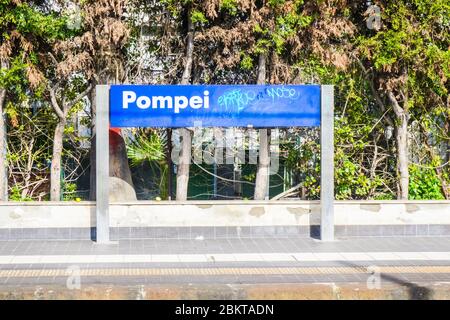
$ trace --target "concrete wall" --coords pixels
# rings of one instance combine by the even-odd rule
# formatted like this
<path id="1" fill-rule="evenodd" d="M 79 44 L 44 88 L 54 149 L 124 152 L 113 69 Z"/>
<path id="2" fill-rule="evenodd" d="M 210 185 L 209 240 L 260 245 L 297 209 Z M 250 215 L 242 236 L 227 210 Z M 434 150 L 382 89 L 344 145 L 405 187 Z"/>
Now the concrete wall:
<path id="1" fill-rule="evenodd" d="M 157 233 L 165 237 L 190 238 L 199 236 L 212 237 L 224 236 L 303 235 L 316 235 L 320 220 L 320 203 L 316 201 L 205 201 L 171 202 L 140 201 L 131 203 L 113 203 L 110 207 L 111 228 L 115 238 L 140 237 L 157 237 Z M 337 236 L 388 235 L 450 235 L 450 201 L 335 201 L 335 220 Z M 11 239 L 27 237 L 33 238 L 36 231 L 42 238 L 54 231 L 59 235 L 51 236 L 59 238 L 87 236 L 87 229 L 92 237 L 92 229 L 95 225 L 95 202 L 8 202 L 0 204 L 0 239 Z M 166 233 L 170 228 L 172 235 Z"/>

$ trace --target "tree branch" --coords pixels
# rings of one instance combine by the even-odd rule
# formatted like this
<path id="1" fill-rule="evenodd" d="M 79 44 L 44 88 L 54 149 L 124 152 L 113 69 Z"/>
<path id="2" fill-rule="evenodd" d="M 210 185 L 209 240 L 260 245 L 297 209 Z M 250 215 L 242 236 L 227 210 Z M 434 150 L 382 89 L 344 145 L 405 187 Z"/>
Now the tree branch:
<path id="1" fill-rule="evenodd" d="M 50 101 L 52 106 L 55 112 L 60 119 L 64 119 L 65 117 L 63 110 L 60 107 L 57 100 L 56 95 L 56 91 L 58 90 L 59 86 L 59 81 L 54 87 L 50 87 L 49 85 Z"/>
<path id="2" fill-rule="evenodd" d="M 374 86 L 373 79 L 369 78 L 370 77 L 370 73 L 364 66 L 361 60 L 358 58 L 353 54 L 351 54 L 351 55 L 358 64 L 362 70 L 365 75 L 366 79 L 368 80 L 369 86 L 374 97 L 376 102 L 380 108 L 383 113 L 385 113 L 386 112 L 386 108 L 382 100 Z M 389 125 L 394 126 L 392 119 L 387 116 L 385 118 Z"/>
<path id="3" fill-rule="evenodd" d="M 194 40 L 194 28 L 191 17 L 191 9 L 189 8 L 187 12 L 188 15 L 187 20 L 188 26 L 186 45 L 186 57 L 185 66 L 182 77 L 181 82 L 181 84 L 189 84 L 189 79 L 190 81 L 193 60 Z"/>
<path id="4" fill-rule="evenodd" d="M 388 90 L 387 93 L 389 99 L 393 107 L 393 109 L 397 117 L 399 117 L 399 118 L 405 115 L 405 111 L 404 110 L 399 104 L 395 96 L 391 90 Z"/>
<path id="5" fill-rule="evenodd" d="M 66 112 L 82 99 L 92 90 L 94 84 L 90 83 L 85 90 L 78 94 L 71 102 L 67 103 L 64 107 L 64 111 Z"/>

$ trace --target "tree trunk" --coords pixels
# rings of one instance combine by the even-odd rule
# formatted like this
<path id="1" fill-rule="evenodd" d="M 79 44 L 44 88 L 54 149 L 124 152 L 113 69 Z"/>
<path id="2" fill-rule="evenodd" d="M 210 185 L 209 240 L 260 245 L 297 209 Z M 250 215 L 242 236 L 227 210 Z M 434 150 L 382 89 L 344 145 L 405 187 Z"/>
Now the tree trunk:
<path id="1" fill-rule="evenodd" d="M 193 55 L 194 45 L 194 28 L 191 17 L 191 11 L 192 10 L 188 9 L 187 14 L 187 26 L 186 49 L 186 55 L 185 68 L 184 68 L 182 77 L 181 82 L 182 85 L 189 84 L 190 82 L 191 75 L 192 71 Z"/>
<path id="2" fill-rule="evenodd" d="M 168 200 L 172 200 L 172 179 L 173 165 L 171 157 L 172 147 L 172 129 L 169 128 L 166 130 L 167 134 L 167 141 L 166 160 L 166 164 L 168 169 L 167 174 L 167 186 Z"/>
<path id="3" fill-rule="evenodd" d="M 89 99 L 91 108 L 91 129 L 92 127 L 91 136 L 90 151 L 89 155 L 90 159 L 90 187 L 89 198 L 92 202 L 96 200 L 96 163 L 95 140 L 95 131 L 96 125 L 95 127 L 96 104 L 96 93 L 95 82 L 94 86 L 89 95 Z"/>
<path id="4" fill-rule="evenodd" d="M 408 134 L 407 121 L 405 115 L 399 119 L 400 121 L 397 127 L 396 131 L 397 153 L 398 169 L 400 177 L 400 182 L 399 199 L 404 200 L 408 200 L 409 188 L 409 181 L 408 158 Z"/>
<path id="5" fill-rule="evenodd" d="M 180 149 L 179 163 L 177 169 L 176 200 L 184 201 L 187 200 L 191 153 L 191 141 L 192 143 L 191 132 L 186 128 L 182 128 L 178 130 L 182 139 Z M 191 76 L 193 59 L 194 41 L 194 30 L 191 18 L 191 11 L 189 8 L 187 13 L 188 25 L 188 30 L 186 40 L 186 57 L 185 66 L 182 77 L 181 82 L 182 85 L 189 84 Z"/>
<path id="6" fill-rule="evenodd" d="M 397 158 L 397 168 L 399 175 L 399 181 L 398 200 L 407 200 L 409 193 L 409 181 L 408 158 L 409 154 L 408 141 L 408 127 L 409 115 L 406 108 L 401 108 L 393 92 L 388 91 L 388 97 L 392 105 L 395 114 L 397 118 L 396 127 Z"/>
<path id="7" fill-rule="evenodd" d="M 265 84 L 266 78 L 266 54 L 262 53 L 259 56 L 258 66 L 257 83 L 258 84 Z"/>
<path id="8" fill-rule="evenodd" d="M 265 200 L 268 196 L 269 179 L 270 177 L 269 173 L 270 163 L 270 129 L 259 129 L 259 158 L 257 171 L 256 176 L 254 196 L 254 200 Z M 266 77 L 266 55 L 262 53 L 259 56 L 258 71 L 257 80 L 257 84 L 264 84 Z"/>
<path id="9" fill-rule="evenodd" d="M 257 171 L 256 176 L 254 198 L 256 200 L 264 200 L 268 195 L 269 180 L 270 156 L 270 129 L 259 129 L 259 158 Z"/>
<path id="10" fill-rule="evenodd" d="M 6 91 L 4 88 L 0 88 L 0 201 L 8 201 L 8 185 L 7 162 L 7 149 L 6 128 L 6 124 L 4 112 L 4 106 L 6 99 Z"/>
<path id="11" fill-rule="evenodd" d="M 60 83 L 56 83 L 53 87 L 49 87 L 50 98 L 50 102 L 58 118 L 58 122 L 55 128 L 53 146 L 53 151 L 50 174 L 50 197 L 51 201 L 61 201 L 61 164 L 63 145 L 64 129 L 67 121 L 67 117 L 70 109 L 91 91 L 92 86 L 90 85 L 83 91 L 78 94 L 71 102 L 67 102 L 62 99 L 62 103 L 58 102 L 57 94 L 60 87 Z"/>
<path id="12" fill-rule="evenodd" d="M 184 201 L 187 200 L 187 196 L 189 177 L 189 171 L 191 156 L 191 141 L 192 143 L 191 133 L 188 129 L 180 129 L 181 147 L 178 167 L 177 168 L 177 179 L 176 200 Z"/>
<path id="13" fill-rule="evenodd" d="M 50 190 L 50 201 L 61 201 L 61 164 L 63 144 L 63 138 L 65 123 L 65 121 L 60 119 L 57 124 L 54 132 L 53 151 L 51 165 Z"/>

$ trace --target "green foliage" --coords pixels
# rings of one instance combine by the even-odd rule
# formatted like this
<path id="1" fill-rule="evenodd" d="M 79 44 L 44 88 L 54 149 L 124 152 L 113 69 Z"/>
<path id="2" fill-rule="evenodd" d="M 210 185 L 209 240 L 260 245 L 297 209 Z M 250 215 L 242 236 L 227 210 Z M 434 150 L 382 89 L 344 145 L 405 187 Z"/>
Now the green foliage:
<path id="1" fill-rule="evenodd" d="M 238 6 L 237 0 L 222 0 L 220 3 L 220 9 L 224 11 L 233 16 L 237 14 L 238 13 L 238 9 L 237 4 Z"/>
<path id="2" fill-rule="evenodd" d="M 450 54 L 448 49 L 449 41 L 448 22 L 450 14 L 450 8 L 448 1 L 442 0 L 436 1 L 426 0 L 421 2 L 415 0 L 413 4 L 404 1 L 392 2 L 384 9 L 382 18 L 386 27 L 374 34 L 360 34 L 356 39 L 356 43 L 363 56 L 371 62 L 375 68 L 380 71 L 392 71 L 392 76 L 396 76 L 406 68 L 411 91 L 415 93 L 423 93 L 423 88 L 431 89 L 439 95 L 447 95 L 448 87 L 445 83 L 449 77 Z"/>
<path id="3" fill-rule="evenodd" d="M 418 158 L 427 158 L 430 162 L 434 161 L 432 149 L 438 149 L 449 141 L 448 125 L 446 130 L 442 130 L 442 124 L 447 123 L 450 119 L 448 111 L 449 68 L 450 62 L 450 37 L 449 29 L 450 6 L 447 0 L 417 0 L 413 1 L 404 1 L 386 2 L 382 9 L 382 28 L 376 32 L 360 32 L 355 38 L 355 43 L 361 55 L 362 60 L 371 71 L 370 75 L 381 96 L 388 90 L 397 96 L 403 110 L 420 125 L 409 130 L 416 132 L 420 132 L 428 136 L 425 143 L 429 145 L 431 135 L 434 146 L 428 147 L 424 150 L 418 145 L 415 153 Z M 448 179 L 448 165 L 442 168 L 443 173 L 438 176 L 434 170 L 409 165 L 410 180 L 409 185 L 409 199 L 439 199 L 443 198 L 442 189 L 442 179 Z M 397 121 L 398 116 L 392 111 L 389 117 Z"/>
<path id="4" fill-rule="evenodd" d="M 438 200 L 445 199 L 442 193 L 442 184 L 433 168 L 425 168 L 414 165 L 410 165 L 409 170 L 410 175 L 409 188 L 409 198 L 412 200 Z"/>
<path id="5" fill-rule="evenodd" d="M 394 200 L 396 199 L 394 194 L 390 193 L 379 193 L 381 194 L 377 194 L 374 198 L 374 200 Z"/>
<path id="6" fill-rule="evenodd" d="M 145 162 L 148 164 L 153 177 L 159 176 L 160 178 L 157 184 L 158 188 L 155 192 L 163 199 L 168 199 L 168 183 L 169 169 L 165 160 L 165 151 L 167 147 L 167 137 L 165 131 L 153 130 L 139 130 L 136 131 L 133 139 L 128 139 L 127 144 L 127 151 L 128 157 L 132 166 L 137 166 L 141 165 Z"/>
<path id="7" fill-rule="evenodd" d="M 381 181 L 380 177 L 375 177 L 374 179 L 370 179 L 363 171 L 359 163 L 352 162 L 346 155 L 338 151 L 336 157 L 339 164 L 335 169 L 335 177 L 336 199 L 340 200 L 353 199 L 362 199 L 370 197 L 370 192 L 381 185 Z"/>
<path id="8" fill-rule="evenodd" d="M 202 12 L 197 10 L 193 10 L 191 14 L 191 19 L 193 23 L 204 24 L 208 22 L 207 18 L 205 16 Z"/>
<path id="9" fill-rule="evenodd" d="M 257 173 L 253 172 L 242 176 L 243 181 L 254 182 L 256 178 L 256 174 Z"/>
<path id="10" fill-rule="evenodd" d="M 16 201 L 20 202 L 25 201 L 32 201 L 34 200 L 30 197 L 26 196 L 27 197 L 22 197 L 22 195 L 21 188 L 17 186 L 13 186 L 10 191 L 9 200 L 12 201 Z"/>
<path id="11" fill-rule="evenodd" d="M 52 155 L 52 138 L 55 122 L 52 110 L 43 106 L 33 111 L 29 106 L 34 103 L 38 103 L 38 97 L 29 94 L 26 99 L 16 101 L 9 99 L 6 108 L 8 129 L 7 130 L 7 141 L 8 145 L 7 162 L 10 174 L 13 176 L 14 185 L 10 185 L 10 197 L 18 201 L 27 200 L 36 200 L 45 198 L 45 181 L 47 181 L 48 165 Z M 23 179 L 29 177 L 31 179 Z"/>
<path id="12" fill-rule="evenodd" d="M 300 180 L 301 186 L 306 189 L 308 193 L 307 195 L 308 199 L 317 199 L 320 193 L 320 146 L 317 142 L 317 136 L 313 134 L 313 135 L 301 140 L 293 136 L 285 142 L 282 142 L 282 150 L 286 150 L 289 151 L 285 160 L 285 165 L 288 170 L 299 175 L 298 180 Z"/>
<path id="13" fill-rule="evenodd" d="M 63 201 L 74 201 L 78 199 L 79 198 L 77 192 L 77 187 L 76 183 L 74 183 L 64 182 L 63 185 L 62 189 L 63 191 Z"/>
<path id="14" fill-rule="evenodd" d="M 254 47 L 254 52 L 257 54 L 263 53 L 267 53 L 270 48 L 272 44 L 270 40 L 266 39 L 259 39 L 256 44 L 255 49 Z"/>
<path id="15" fill-rule="evenodd" d="M 268 5 L 272 7 L 277 7 L 282 5 L 285 4 L 286 0 L 268 0 Z"/>
<path id="16" fill-rule="evenodd" d="M 23 63 L 21 58 L 18 55 L 11 60 L 9 68 L 0 68 L 0 87 L 7 88 L 9 92 L 17 98 L 17 100 L 21 100 L 25 99 L 25 90 L 27 89 L 28 83 L 25 72 L 26 70 L 27 64 Z"/>
<path id="17" fill-rule="evenodd" d="M 243 53 L 241 61 L 240 66 L 243 70 L 251 70 L 254 66 L 252 57 L 248 55 L 244 54 Z"/>
<path id="18" fill-rule="evenodd" d="M 18 32 L 22 34 L 32 34 L 35 36 L 50 40 L 62 39 L 70 35 L 71 31 L 67 28 L 66 17 L 46 14 L 40 12 L 30 6 L 25 2 L 18 5 L 10 6 L 10 1 L 4 1 L 4 3 L 0 3 L 0 29 L 5 30 L 8 25 L 14 25 Z M 2 37 L 9 39 L 9 34 L 3 32 Z"/>
<path id="19" fill-rule="evenodd" d="M 279 11 L 279 8 L 285 4 L 286 0 L 272 0 L 268 2 L 269 7 L 273 8 L 274 27 L 266 27 L 256 24 L 253 31 L 259 36 L 254 52 L 258 53 L 267 52 L 268 48 L 273 48 L 278 54 L 282 54 L 289 38 L 294 37 L 299 31 L 299 30 L 308 26 L 314 21 L 314 15 L 307 15 L 302 9 L 303 1 L 294 1 L 293 9 L 286 13 Z"/>
<path id="20" fill-rule="evenodd" d="M 136 166 L 140 164 L 145 161 L 161 161 L 165 159 L 164 149 L 166 144 L 164 136 L 158 132 L 153 130 L 149 132 L 142 132 L 142 131 L 135 135 L 134 139 L 127 143 L 127 153 L 132 165 Z"/>

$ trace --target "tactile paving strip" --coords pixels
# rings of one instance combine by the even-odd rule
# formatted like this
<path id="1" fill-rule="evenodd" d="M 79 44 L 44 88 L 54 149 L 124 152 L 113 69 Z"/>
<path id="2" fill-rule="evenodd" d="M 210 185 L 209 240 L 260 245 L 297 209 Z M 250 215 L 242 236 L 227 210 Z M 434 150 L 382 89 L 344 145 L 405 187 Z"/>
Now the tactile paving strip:
<path id="1" fill-rule="evenodd" d="M 317 275 L 348 274 L 369 274 L 375 272 L 389 274 L 435 274 L 450 273 L 450 266 L 373 266 L 369 268 L 363 267 L 288 267 L 236 268 L 227 267 L 221 268 L 101 268 L 79 269 L 79 275 L 87 277 L 92 276 L 124 277 L 131 276 L 230 276 L 253 275 Z M 56 277 L 60 277 L 72 275 L 74 270 L 72 269 L 28 269 L 0 270 L 0 278 Z"/>

